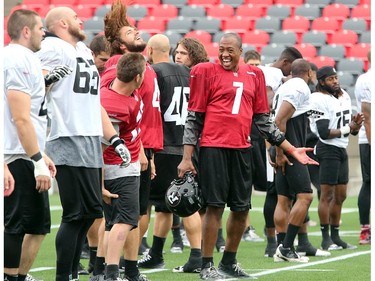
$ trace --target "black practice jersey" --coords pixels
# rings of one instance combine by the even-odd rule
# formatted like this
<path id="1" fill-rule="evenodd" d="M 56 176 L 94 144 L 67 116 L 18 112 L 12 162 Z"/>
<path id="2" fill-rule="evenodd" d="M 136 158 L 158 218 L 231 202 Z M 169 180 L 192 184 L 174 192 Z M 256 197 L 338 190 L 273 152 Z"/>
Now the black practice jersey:
<path id="1" fill-rule="evenodd" d="M 160 63 L 152 65 L 157 75 L 158 84 L 160 92 L 160 105 L 163 124 L 164 146 L 182 146 L 182 144 L 185 123 L 187 114 L 188 101 L 190 92 L 189 83 L 190 73 L 190 69 L 183 65 L 171 63 Z"/>

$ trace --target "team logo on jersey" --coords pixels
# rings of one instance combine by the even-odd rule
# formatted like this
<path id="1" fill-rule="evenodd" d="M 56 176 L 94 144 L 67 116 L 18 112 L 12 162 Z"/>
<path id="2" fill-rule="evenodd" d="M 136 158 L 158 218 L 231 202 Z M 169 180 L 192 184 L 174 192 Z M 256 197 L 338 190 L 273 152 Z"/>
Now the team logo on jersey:
<path id="1" fill-rule="evenodd" d="M 256 76 L 257 75 L 253 72 L 247 71 L 247 74 Z"/>

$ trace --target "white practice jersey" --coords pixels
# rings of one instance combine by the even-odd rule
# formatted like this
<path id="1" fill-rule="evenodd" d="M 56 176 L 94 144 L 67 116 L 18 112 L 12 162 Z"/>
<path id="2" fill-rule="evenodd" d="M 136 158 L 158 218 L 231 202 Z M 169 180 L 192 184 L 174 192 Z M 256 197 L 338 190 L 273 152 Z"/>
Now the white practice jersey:
<path id="1" fill-rule="evenodd" d="M 296 117 L 310 110 L 310 104 L 309 102 L 311 93 L 309 88 L 306 82 L 302 79 L 298 77 L 290 79 L 280 86 L 276 92 L 273 101 L 272 111 L 275 117 L 283 101 L 287 101 L 294 107 L 295 111 L 292 116 L 292 118 Z"/>
<path id="2" fill-rule="evenodd" d="M 61 137 L 84 136 L 102 136 L 101 108 L 100 101 L 99 74 L 95 65 L 90 49 L 82 42 L 78 42 L 76 47 L 57 37 L 49 36 L 42 41 L 42 48 L 38 53 L 43 69 L 50 70 L 59 65 L 67 65 L 74 70 L 71 74 L 52 85 L 49 90 L 47 96 L 47 105 L 49 117 L 51 118 L 51 128 L 48 140 L 53 140 Z"/>
<path id="3" fill-rule="evenodd" d="M 366 102 L 371 103 L 371 92 L 373 88 L 372 87 L 373 84 L 372 79 L 374 79 L 374 73 L 370 68 L 367 72 L 359 76 L 356 83 L 355 88 L 355 93 L 357 104 L 358 112 L 362 112 L 361 111 L 362 102 Z M 361 144 L 368 144 L 368 140 L 365 132 L 365 128 L 366 127 L 362 126 L 359 132 L 358 137 L 358 143 Z"/>
<path id="4" fill-rule="evenodd" d="M 4 122 L 4 154 L 26 154 L 19 140 L 16 127 L 11 115 L 7 99 L 7 91 L 14 90 L 20 91 L 30 96 L 31 100 L 30 116 L 36 132 L 40 151 L 44 151 L 47 125 L 47 111 L 44 104 L 45 96 L 45 86 L 44 79 L 40 62 L 35 54 L 29 49 L 18 44 L 10 44 L 3 49 L 4 63 Z"/>
<path id="5" fill-rule="evenodd" d="M 329 129 L 339 129 L 347 125 L 351 122 L 352 110 L 351 104 L 351 100 L 349 94 L 345 90 L 341 89 L 343 94 L 337 98 L 332 95 L 328 94 L 324 94 L 320 92 L 316 92 L 311 95 L 310 100 L 312 110 L 319 112 L 322 115 L 317 118 L 313 119 L 311 123 L 310 122 L 312 132 L 316 134 L 323 143 L 343 148 L 347 148 L 349 140 L 348 136 L 323 140 L 319 135 L 318 130 L 317 132 L 316 121 L 325 119 L 329 121 Z"/>
<path id="6" fill-rule="evenodd" d="M 284 76 L 281 70 L 278 68 L 273 67 L 269 65 L 264 66 L 260 65 L 258 67 L 263 71 L 265 78 L 266 85 L 267 87 L 271 87 L 274 93 L 275 91 L 275 94 L 277 90 L 282 84 L 283 83 L 282 78 L 284 78 Z"/>

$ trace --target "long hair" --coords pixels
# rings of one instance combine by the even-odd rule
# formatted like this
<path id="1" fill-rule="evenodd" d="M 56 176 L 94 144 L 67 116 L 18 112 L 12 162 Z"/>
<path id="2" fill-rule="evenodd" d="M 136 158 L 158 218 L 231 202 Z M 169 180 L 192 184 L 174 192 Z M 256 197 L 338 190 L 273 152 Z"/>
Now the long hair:
<path id="1" fill-rule="evenodd" d="M 119 33 L 122 27 L 127 26 L 132 26 L 127 19 L 127 6 L 120 0 L 114 0 L 112 4 L 111 10 L 105 15 L 104 20 L 104 33 L 106 38 L 111 46 L 111 55 L 116 54 L 122 54 L 120 47 L 122 43 Z"/>

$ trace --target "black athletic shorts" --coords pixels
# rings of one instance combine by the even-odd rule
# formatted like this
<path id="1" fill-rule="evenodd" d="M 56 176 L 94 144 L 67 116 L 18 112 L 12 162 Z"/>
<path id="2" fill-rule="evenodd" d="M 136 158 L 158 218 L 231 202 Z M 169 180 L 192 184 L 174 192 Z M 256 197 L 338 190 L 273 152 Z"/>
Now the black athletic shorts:
<path id="1" fill-rule="evenodd" d="M 58 165 L 56 178 L 58 183 L 60 200 L 63 207 L 62 222 L 70 222 L 75 220 L 90 219 L 94 219 L 103 217 L 102 210 L 101 174 L 101 169 L 99 168 L 76 167 L 64 165 Z"/>
<path id="2" fill-rule="evenodd" d="M 330 145 L 325 144 L 319 141 L 316 148 L 316 154 L 319 160 L 320 168 L 319 172 L 320 180 L 320 184 L 332 185 L 343 184 L 347 184 L 349 180 L 349 176 L 348 157 L 346 149 Z"/>
<path id="3" fill-rule="evenodd" d="M 294 165 L 290 166 L 286 164 L 285 169 L 285 175 L 282 174 L 281 168 L 278 168 L 275 177 L 275 182 L 277 193 L 278 195 L 282 195 L 292 199 L 294 198 L 296 194 L 301 193 L 312 193 L 311 184 L 309 173 L 307 166 L 300 163 L 295 159 L 289 156 L 289 161 Z"/>
<path id="4" fill-rule="evenodd" d="M 199 158 L 200 179 L 200 183 L 204 205 L 224 208 L 226 204 L 233 211 L 245 211 L 251 208 L 252 176 L 252 164 L 250 148 L 242 149 L 213 148 L 209 147 L 201 147 Z"/>
<path id="5" fill-rule="evenodd" d="M 106 189 L 113 194 L 117 194 L 120 196 L 116 199 L 112 198 L 111 205 L 103 204 L 104 211 L 105 215 L 106 225 L 106 231 L 110 230 L 114 224 L 121 223 L 131 225 L 135 228 L 138 226 L 139 210 L 139 190 L 140 180 L 139 176 L 133 176 L 131 177 L 123 177 L 111 180 L 105 180 L 104 183 Z"/>
<path id="6" fill-rule="evenodd" d="M 182 155 L 178 155 L 159 153 L 155 153 L 154 158 L 156 169 L 157 176 L 152 180 L 151 184 L 150 197 L 149 204 L 155 206 L 155 212 L 172 213 L 167 207 L 165 203 L 165 195 L 167 190 L 171 184 L 172 181 L 178 177 L 177 172 L 177 167 L 180 163 L 182 159 Z"/>
<path id="7" fill-rule="evenodd" d="M 148 160 L 148 166 L 147 170 L 141 172 L 140 179 L 139 201 L 140 215 L 146 215 L 147 213 L 148 206 L 149 202 L 150 191 L 151 181 L 151 167 L 150 160 L 152 157 L 153 152 L 152 149 L 145 149 L 145 153 Z"/>
<path id="8" fill-rule="evenodd" d="M 19 159 L 7 165 L 15 180 L 15 188 L 12 194 L 8 197 L 4 197 L 4 225 L 6 233 L 17 234 L 45 234 L 50 233 L 51 220 L 50 215 L 50 210 L 48 192 L 39 193 L 36 189 L 36 183 L 34 175 L 34 166 L 32 162 L 24 159 Z"/>

